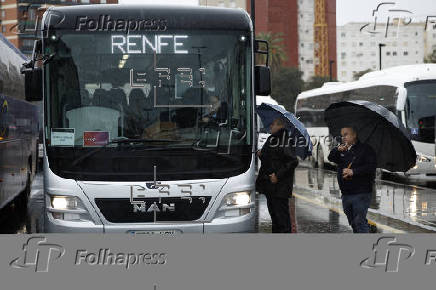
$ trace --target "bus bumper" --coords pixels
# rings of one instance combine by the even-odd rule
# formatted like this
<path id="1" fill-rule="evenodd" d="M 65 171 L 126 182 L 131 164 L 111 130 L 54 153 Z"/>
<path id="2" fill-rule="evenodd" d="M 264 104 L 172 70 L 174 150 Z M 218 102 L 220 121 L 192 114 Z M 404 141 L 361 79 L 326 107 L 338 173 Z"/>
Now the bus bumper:
<path id="1" fill-rule="evenodd" d="M 190 222 L 173 224 L 167 223 L 139 224 L 113 224 L 97 225 L 91 222 L 76 222 L 59 220 L 55 219 L 49 214 L 46 216 L 44 232 L 53 233 L 136 233 L 159 232 L 190 233 L 234 233 L 255 232 L 256 219 L 255 210 L 253 209 L 250 213 L 240 216 L 228 218 L 216 218 L 209 222 Z"/>

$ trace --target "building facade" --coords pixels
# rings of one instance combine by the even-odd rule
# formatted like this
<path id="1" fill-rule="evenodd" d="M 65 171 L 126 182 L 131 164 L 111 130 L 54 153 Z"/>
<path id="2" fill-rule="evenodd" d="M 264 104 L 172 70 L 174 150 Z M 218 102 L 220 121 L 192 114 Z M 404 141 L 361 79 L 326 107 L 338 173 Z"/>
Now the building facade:
<path id="1" fill-rule="evenodd" d="M 31 29 L 37 27 L 37 21 L 40 20 L 45 8 L 52 6 L 74 5 L 91 4 L 114 4 L 118 3 L 118 0 L 0 0 L 0 32 L 11 42 L 25 54 L 29 55 L 32 53 L 35 36 L 31 31 Z"/>
<path id="2" fill-rule="evenodd" d="M 266 32 L 281 33 L 284 39 L 283 43 L 287 58 L 284 65 L 298 67 L 303 73 L 303 79 L 307 81 L 315 75 L 321 75 L 316 73 L 315 66 L 320 63 L 320 58 L 315 56 L 315 51 L 322 46 L 324 47 L 322 58 L 331 64 L 331 70 L 321 76 L 327 76 L 331 74 L 334 80 L 336 77 L 336 0 L 256 0 L 256 32 Z M 325 29 L 324 37 L 321 43 L 317 42 L 315 35 L 316 20 L 321 21 Z M 247 0 L 246 8 L 250 12 L 250 5 L 251 1 Z M 316 10 L 316 7 L 321 7 L 321 9 Z"/>
<path id="3" fill-rule="evenodd" d="M 338 81 L 352 81 L 355 74 L 362 71 L 369 70 L 378 70 L 380 65 L 380 51 L 379 44 L 385 45 L 381 51 L 381 60 L 382 68 L 388 68 L 394 66 L 423 63 L 425 56 L 432 53 L 436 48 L 436 30 L 429 29 L 425 30 L 425 23 L 413 23 L 406 25 L 393 25 L 389 27 L 386 34 L 386 25 L 378 25 L 375 29 L 367 27 L 361 28 L 368 23 L 350 23 L 343 26 L 338 26 L 337 30 L 338 50 L 337 48 L 338 70 Z"/>

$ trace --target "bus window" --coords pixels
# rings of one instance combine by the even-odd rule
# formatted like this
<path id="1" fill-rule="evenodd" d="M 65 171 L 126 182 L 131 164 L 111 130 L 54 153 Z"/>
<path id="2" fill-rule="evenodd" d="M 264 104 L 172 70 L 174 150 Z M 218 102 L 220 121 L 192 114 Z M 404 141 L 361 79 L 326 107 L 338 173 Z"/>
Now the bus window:
<path id="1" fill-rule="evenodd" d="M 406 89 L 407 89 L 406 110 L 406 123 L 408 128 L 417 129 L 418 134 L 413 134 L 412 138 L 417 141 L 427 143 L 434 143 L 435 137 L 436 93 L 436 81 L 425 81 L 423 82 L 416 82 L 407 84 Z"/>

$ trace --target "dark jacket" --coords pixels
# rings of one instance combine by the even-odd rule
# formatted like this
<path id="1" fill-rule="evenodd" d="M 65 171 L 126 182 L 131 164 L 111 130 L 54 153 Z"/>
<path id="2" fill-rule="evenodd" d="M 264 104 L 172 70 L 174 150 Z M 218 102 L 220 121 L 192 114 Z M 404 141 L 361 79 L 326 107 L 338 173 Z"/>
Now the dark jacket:
<path id="1" fill-rule="evenodd" d="M 343 195 L 348 195 L 366 193 L 370 194 L 372 193 L 375 177 L 377 164 L 375 151 L 368 145 L 364 143 L 358 142 L 347 151 L 341 152 L 336 148 L 331 151 L 328 157 L 329 160 L 337 164 L 337 177 L 340 189 Z M 348 167 L 352 161 L 351 169 L 353 170 L 353 176 L 348 180 L 344 180 L 342 177 L 342 173 L 343 169 Z"/>
<path id="2" fill-rule="evenodd" d="M 288 135 L 287 130 L 281 129 L 280 131 L 269 136 L 262 149 L 260 158 L 261 162 L 261 167 L 256 182 L 256 188 L 259 193 L 264 194 L 270 194 L 275 197 L 282 198 L 287 198 L 291 196 L 293 187 L 294 171 L 298 164 L 298 160 L 295 154 L 295 149 L 293 146 L 294 142 L 288 140 Z M 271 183 L 269 177 L 272 172 L 276 174 L 278 181 L 276 184 Z"/>

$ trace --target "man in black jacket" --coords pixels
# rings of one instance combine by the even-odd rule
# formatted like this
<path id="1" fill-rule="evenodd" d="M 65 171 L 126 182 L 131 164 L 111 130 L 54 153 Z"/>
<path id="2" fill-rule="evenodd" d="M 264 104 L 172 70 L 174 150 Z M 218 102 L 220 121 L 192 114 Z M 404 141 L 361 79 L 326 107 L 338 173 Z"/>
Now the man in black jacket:
<path id="1" fill-rule="evenodd" d="M 295 155 L 295 149 L 292 142 L 288 139 L 288 133 L 285 127 L 285 120 L 280 118 L 275 120 L 271 125 L 271 134 L 265 143 L 261 151 L 258 151 L 258 155 L 261 161 L 261 166 L 256 183 L 256 187 L 258 192 L 266 195 L 268 210 L 270 214 L 272 222 L 272 233 L 291 233 L 291 224 L 289 208 L 289 198 L 292 194 L 293 185 L 294 171 L 298 164 L 298 160 Z"/>
<path id="2" fill-rule="evenodd" d="M 342 194 L 342 202 L 344 211 L 347 217 L 348 221 L 352 228 L 354 233 L 369 233 L 369 226 L 366 217 L 370 202 L 374 184 L 377 164 L 375 151 L 369 145 L 359 142 L 355 129 L 351 128 L 341 128 L 341 134 L 343 143 L 330 152 L 328 159 L 337 164 L 337 178 Z"/>

